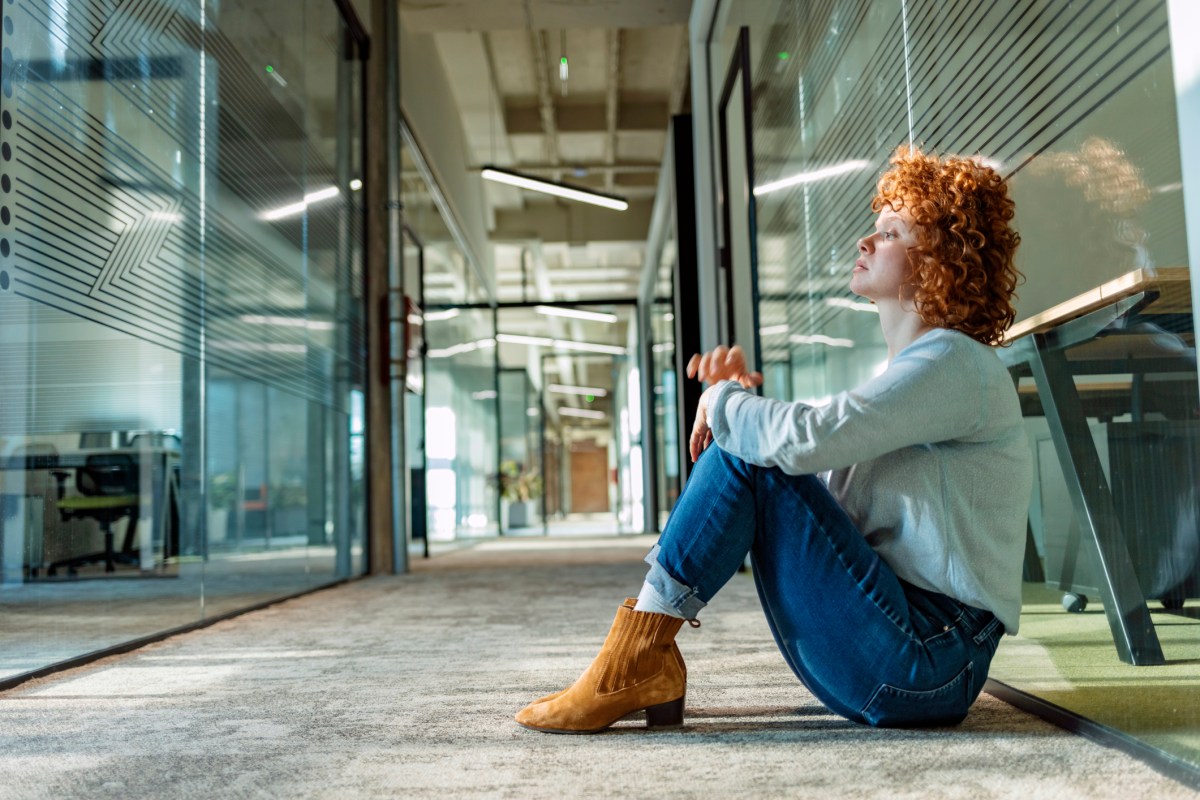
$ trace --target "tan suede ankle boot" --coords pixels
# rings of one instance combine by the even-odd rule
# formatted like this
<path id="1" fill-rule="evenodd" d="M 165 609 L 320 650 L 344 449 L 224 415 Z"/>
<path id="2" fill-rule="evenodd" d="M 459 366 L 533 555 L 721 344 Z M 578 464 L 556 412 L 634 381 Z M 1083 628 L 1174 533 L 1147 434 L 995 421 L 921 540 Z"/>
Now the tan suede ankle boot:
<path id="1" fill-rule="evenodd" d="M 646 710 L 647 728 L 682 725 L 687 670 L 673 639 L 685 620 L 665 615 L 632 610 L 637 600 L 630 598 L 621 606 L 600 652 L 589 667 L 571 687 L 534 702 L 517 714 L 516 721 L 527 728 L 551 733 L 591 733 L 600 731 L 632 712 Z"/>

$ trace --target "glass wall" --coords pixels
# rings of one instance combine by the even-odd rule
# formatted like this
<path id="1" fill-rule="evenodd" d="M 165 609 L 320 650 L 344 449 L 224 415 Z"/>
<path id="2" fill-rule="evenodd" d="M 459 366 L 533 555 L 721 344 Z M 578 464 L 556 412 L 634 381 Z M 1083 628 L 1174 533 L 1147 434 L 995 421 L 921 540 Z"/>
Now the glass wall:
<path id="1" fill-rule="evenodd" d="M 0 681 L 59 661 L 363 572 L 363 351 L 361 167 L 363 66 L 334 2 L 173 3 L 148 16 L 123 3 L 26 1 L 4 5 L 0 214 Z"/>
<path id="2" fill-rule="evenodd" d="M 674 298 L 672 275 L 679 269 L 674 224 L 663 246 L 656 275 L 653 303 L 649 306 L 650 354 L 652 417 L 648 422 L 655 441 L 655 481 L 657 521 L 660 530 L 665 524 L 681 490 L 681 459 L 683 455 L 680 441 L 677 385 L 680 377 L 676 371 L 676 348 Z"/>
<path id="3" fill-rule="evenodd" d="M 544 305 L 508 305 L 498 309 L 498 349 L 502 444 L 499 482 L 504 532 L 595 533 L 640 530 L 643 496 L 641 415 L 637 364 L 630 354 L 636 351 L 636 329 L 633 305 L 552 303 Z M 496 245 L 502 251 L 513 244 Z"/>
<path id="4" fill-rule="evenodd" d="M 541 422 L 542 410 L 539 391 L 527 371 L 520 367 L 502 367 L 498 375 L 499 425 L 500 458 L 498 473 L 498 486 L 501 504 L 501 532 L 531 528 L 542 529 L 545 516 L 543 510 L 544 473 Z"/>
<path id="5" fill-rule="evenodd" d="M 415 306 L 419 308 L 425 349 L 423 362 L 425 531 L 413 530 L 414 539 L 426 535 L 429 541 L 447 541 L 462 537 L 493 535 L 498 531 L 498 416 L 495 321 L 489 294 L 479 279 L 479 271 L 455 233 L 455 224 L 411 131 L 405 126 L 402 153 L 402 195 L 405 223 L 412 244 L 405 249 L 406 258 L 415 258 L 418 245 L 423 266 Z M 421 405 L 409 402 L 410 439 L 414 438 L 413 415 Z M 406 293 L 415 291 L 411 263 L 407 265 Z M 419 481 L 413 482 L 415 493 L 420 491 Z M 414 527 L 421 522 L 417 515 L 413 516 Z"/>
<path id="6" fill-rule="evenodd" d="M 713 121 L 741 27 L 748 26 L 753 213 L 743 225 L 756 251 L 759 339 L 768 396 L 814 402 L 854 386 L 884 367 L 886 352 L 874 309 L 847 291 L 856 240 L 872 227 L 869 203 L 877 176 L 895 146 L 907 142 L 984 159 L 1009 180 L 1021 235 L 1018 319 L 1001 354 L 1018 382 L 1036 470 L 1020 636 L 1005 638 L 992 677 L 1200 766 L 1200 591 L 1197 504 L 1200 452 L 1194 330 L 1167 5 L 1160 0 L 1083 4 L 1041 0 L 988 4 L 923 0 L 835 0 L 823 3 L 721 3 L 709 48 Z M 721 174 L 720 152 L 712 152 L 714 172 Z M 730 145 L 725 157 L 747 163 Z M 729 306 L 740 308 L 736 283 Z"/>

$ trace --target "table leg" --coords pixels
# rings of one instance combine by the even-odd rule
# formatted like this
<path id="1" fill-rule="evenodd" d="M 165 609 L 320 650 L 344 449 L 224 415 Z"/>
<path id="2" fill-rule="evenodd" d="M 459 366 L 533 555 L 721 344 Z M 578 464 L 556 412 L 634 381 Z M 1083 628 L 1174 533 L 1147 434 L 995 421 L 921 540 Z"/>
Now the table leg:
<path id="1" fill-rule="evenodd" d="M 1030 524 L 1027 521 L 1026 538 L 1026 545 L 1023 569 L 1023 580 L 1032 583 L 1045 583 L 1045 574 L 1041 560 L 1037 552 L 1037 547 Z"/>
<path id="2" fill-rule="evenodd" d="M 164 451 L 152 455 L 152 501 L 153 537 L 163 539 L 168 533 L 169 510 L 166 483 L 167 458 Z M 151 540 L 147 545 L 153 554 L 155 541 Z M 158 569 L 162 564 L 155 562 L 152 567 Z M 144 456 L 143 464 L 151 460 Z"/>
<path id="3" fill-rule="evenodd" d="M 1036 543 L 1030 522 L 1027 520 L 1026 533 L 1026 545 L 1023 569 L 1023 581 L 1034 583 L 1043 583 L 1045 579 L 1044 569 L 1037 551 Z M 1015 370 L 1010 373 L 1015 389 L 1019 390 L 1021 376 L 1020 371 Z"/>
<path id="4" fill-rule="evenodd" d="M 1029 361 L 1076 515 L 1084 534 L 1093 537 L 1099 556 L 1102 576 L 1100 589 L 1107 618 L 1120 659 L 1134 665 L 1165 664 L 1164 657 L 1113 506 L 1112 496 L 1064 353 L 1061 349 L 1044 347 L 1043 335 L 1035 335 L 1036 347 L 1030 348 Z"/>

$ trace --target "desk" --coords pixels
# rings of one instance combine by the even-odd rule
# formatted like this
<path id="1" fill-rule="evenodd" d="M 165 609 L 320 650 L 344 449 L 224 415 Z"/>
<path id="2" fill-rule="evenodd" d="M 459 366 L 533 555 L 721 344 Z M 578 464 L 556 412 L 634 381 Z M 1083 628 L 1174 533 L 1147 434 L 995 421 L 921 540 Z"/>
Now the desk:
<path id="1" fill-rule="evenodd" d="M 1131 374 L 1126 411 L 1139 421 L 1143 415 L 1142 392 L 1146 372 L 1189 372 L 1194 376 L 1196 369 L 1194 341 L 1189 348 L 1164 346 L 1182 336 L 1194 338 L 1188 268 L 1177 267 L 1151 271 L 1138 269 L 1012 326 L 1007 336 L 1012 346 L 998 351 L 1017 382 L 1025 375 L 1032 375 L 1078 523 L 1095 544 L 1102 574 L 1100 590 L 1107 618 L 1120 659 L 1134 665 L 1164 664 L 1161 647 L 1114 508 L 1112 495 L 1088 425 L 1086 407 L 1073 376 Z M 1113 403 L 1111 386 L 1107 402 Z M 1111 406 L 1110 418 L 1118 408 Z"/>
<path id="2" fill-rule="evenodd" d="M 12 471 L 71 471 L 86 466 L 88 455 L 112 453 L 130 455 L 142 467 L 149 465 L 150 517 L 154 522 L 154 535 L 162 538 L 161 564 L 178 552 L 179 508 L 179 454 L 177 450 L 157 447 L 147 448 L 92 449 L 58 454 L 34 454 L 10 456 L 0 460 L 0 473 Z"/>

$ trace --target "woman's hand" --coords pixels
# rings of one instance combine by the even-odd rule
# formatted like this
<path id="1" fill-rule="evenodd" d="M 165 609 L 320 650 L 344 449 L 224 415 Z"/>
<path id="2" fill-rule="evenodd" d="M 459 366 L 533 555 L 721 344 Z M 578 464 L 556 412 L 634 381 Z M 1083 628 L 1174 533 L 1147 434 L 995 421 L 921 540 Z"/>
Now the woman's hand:
<path id="1" fill-rule="evenodd" d="M 745 388 L 760 386 L 764 382 L 761 372 L 748 372 L 744 351 L 738 344 L 729 349 L 722 345 L 707 353 L 693 355 L 688 363 L 686 373 L 688 377 L 695 377 L 703 382 L 714 383 L 723 380 L 735 380 Z"/>
<path id="2" fill-rule="evenodd" d="M 746 389 L 759 386 L 764 382 L 761 372 L 748 372 L 743 349 L 735 344 L 731 349 L 722 345 L 707 353 L 693 355 L 687 364 L 686 375 L 714 385 L 702 394 L 698 404 L 692 432 L 689 439 L 689 450 L 692 462 L 696 461 L 700 454 L 714 439 L 708 423 L 708 409 L 716 383 L 723 380 L 734 380 Z"/>
<path id="3" fill-rule="evenodd" d="M 702 451 L 714 440 L 708 423 L 708 407 L 716 385 L 706 390 L 701 396 L 698 403 L 694 424 L 689 440 L 689 449 L 691 460 L 694 464 Z"/>

